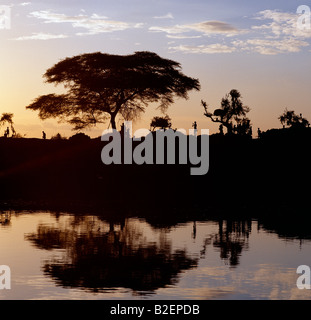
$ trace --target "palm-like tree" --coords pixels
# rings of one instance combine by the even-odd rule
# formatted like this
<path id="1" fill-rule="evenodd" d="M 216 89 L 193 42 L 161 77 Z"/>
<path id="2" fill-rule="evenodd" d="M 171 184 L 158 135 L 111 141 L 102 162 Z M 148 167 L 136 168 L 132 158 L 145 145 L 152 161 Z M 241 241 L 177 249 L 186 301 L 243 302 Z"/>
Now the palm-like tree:
<path id="1" fill-rule="evenodd" d="M 15 136 L 16 134 L 16 132 L 14 126 L 13 117 L 13 113 L 2 113 L 2 115 L 0 119 L 0 126 L 2 126 L 6 124 L 10 126 L 12 132 L 12 136 Z"/>

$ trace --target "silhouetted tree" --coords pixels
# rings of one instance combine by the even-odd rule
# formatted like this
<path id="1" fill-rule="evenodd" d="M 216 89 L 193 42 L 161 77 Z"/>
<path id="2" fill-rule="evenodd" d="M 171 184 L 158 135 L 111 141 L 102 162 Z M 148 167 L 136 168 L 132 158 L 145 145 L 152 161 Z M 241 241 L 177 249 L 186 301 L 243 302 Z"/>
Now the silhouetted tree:
<path id="1" fill-rule="evenodd" d="M 214 234 L 213 246 L 220 249 L 220 256 L 222 260 L 228 261 L 231 267 L 236 267 L 239 263 L 239 259 L 241 255 L 243 248 L 248 247 L 248 239 L 251 232 L 251 220 L 239 221 L 240 220 L 234 221 L 226 220 L 228 221 L 219 220 L 219 229 L 218 234 Z"/>
<path id="2" fill-rule="evenodd" d="M 171 119 L 167 114 L 165 117 L 161 117 L 155 116 L 151 121 L 150 126 L 153 132 L 155 129 L 156 128 L 168 129 L 172 127 Z"/>
<path id="3" fill-rule="evenodd" d="M 69 140 L 78 141 L 87 141 L 91 139 L 90 136 L 89 136 L 85 134 L 80 132 L 81 133 L 77 133 L 70 137 Z"/>
<path id="4" fill-rule="evenodd" d="M 66 121 L 73 125 L 76 130 L 103 123 L 109 118 L 112 128 L 116 130 L 116 117 L 119 113 L 125 120 L 134 119 L 142 112 L 149 103 L 160 101 L 159 109 L 164 112 L 173 101 L 174 96 L 188 99 L 188 91 L 201 89 L 198 80 L 184 75 L 181 71 L 181 65 L 177 62 L 162 58 L 153 52 L 138 52 L 134 54 L 125 56 L 105 54 L 98 52 L 94 53 L 84 54 L 62 60 L 46 71 L 45 76 L 47 83 L 64 84 L 69 91 L 65 94 L 51 94 L 40 96 L 31 104 L 25 108 L 38 111 L 40 119 L 57 118 L 61 121 Z"/>
<path id="5" fill-rule="evenodd" d="M 283 126 L 286 127 L 309 127 L 310 125 L 309 121 L 301 116 L 303 115 L 301 113 L 298 117 L 298 115 L 296 115 L 294 111 L 290 111 L 286 108 L 283 114 L 278 118 Z"/>
<path id="6" fill-rule="evenodd" d="M 66 287 L 78 287 L 97 292 L 103 291 L 108 288 L 129 288 L 140 294 L 151 293 L 158 289 L 176 283 L 179 273 L 197 266 L 197 260 L 189 257 L 185 250 L 175 250 L 169 241 L 164 239 L 159 243 L 146 241 L 146 235 L 126 219 L 117 231 L 111 221 L 109 229 L 101 222 L 95 219 L 91 221 L 82 216 L 78 219 L 74 217 L 68 227 L 56 227 L 45 225 L 39 225 L 36 232 L 26 235 L 26 239 L 38 248 L 47 250 L 56 249 L 64 249 L 64 256 L 57 262 L 54 257 L 45 261 L 43 269 L 45 274 L 51 276 L 56 284 Z M 81 233 L 77 230 L 87 230 Z"/>
<path id="7" fill-rule="evenodd" d="M 234 89 L 222 99 L 221 104 L 221 108 L 217 109 L 212 113 L 208 111 L 208 106 L 206 102 L 202 100 L 201 103 L 203 106 L 205 111 L 204 115 L 209 118 L 214 122 L 221 123 L 227 130 L 228 135 L 234 134 L 245 135 L 252 135 L 252 130 L 250 120 L 245 115 L 250 111 L 249 107 L 243 105 L 240 92 Z M 219 127 L 221 132 L 223 127 Z"/>
<path id="8" fill-rule="evenodd" d="M 67 138 L 62 136 L 60 133 L 58 133 L 50 138 L 52 139 L 50 140 L 66 140 Z"/>
<path id="9" fill-rule="evenodd" d="M 14 116 L 13 113 L 2 113 L 2 115 L 0 119 L 0 126 L 2 126 L 6 124 L 10 126 L 12 132 L 12 136 L 15 136 L 16 132 L 14 127 L 13 116 Z"/>

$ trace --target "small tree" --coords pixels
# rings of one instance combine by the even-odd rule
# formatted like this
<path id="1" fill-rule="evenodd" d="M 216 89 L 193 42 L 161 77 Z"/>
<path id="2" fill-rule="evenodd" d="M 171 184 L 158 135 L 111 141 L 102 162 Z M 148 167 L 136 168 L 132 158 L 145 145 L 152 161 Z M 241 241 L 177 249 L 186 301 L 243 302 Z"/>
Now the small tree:
<path id="1" fill-rule="evenodd" d="M 145 108 L 149 103 L 160 102 L 160 109 L 163 113 L 173 101 L 175 96 L 187 99 L 189 90 L 200 90 L 199 80 L 188 77 L 181 72 L 181 65 L 177 62 L 162 58 L 154 53 L 145 51 L 125 56 L 105 54 L 99 52 L 79 55 L 62 60 L 46 71 L 44 76 L 47 82 L 57 84 L 64 84 L 68 93 L 58 95 L 54 94 L 39 96 L 33 103 L 25 108 L 38 111 L 40 119 L 55 118 L 68 122 L 73 125 L 75 130 L 80 130 L 87 127 L 94 126 L 98 123 L 105 123 L 109 118 L 112 129 L 116 129 L 116 116 L 120 115 L 127 120 L 135 119 Z"/>
<path id="2" fill-rule="evenodd" d="M 249 107 L 243 105 L 240 92 L 234 89 L 221 100 L 221 108 L 217 109 L 212 113 L 208 111 L 208 106 L 206 102 L 202 100 L 201 103 L 203 106 L 205 111 L 204 115 L 212 120 L 212 122 L 220 123 L 221 124 L 220 128 L 226 127 L 228 135 L 236 134 L 243 135 L 252 135 L 252 129 L 250 121 L 245 115 L 250 111 Z"/>
<path id="3" fill-rule="evenodd" d="M 84 133 L 80 132 L 81 133 L 77 133 L 70 137 L 69 136 L 69 140 L 76 141 L 87 141 L 91 139 L 92 138 Z"/>
<path id="4" fill-rule="evenodd" d="M 309 127 L 310 125 L 309 121 L 301 116 L 303 115 L 301 113 L 298 117 L 298 115 L 296 115 L 294 111 L 290 111 L 286 108 L 283 114 L 278 118 L 283 126 L 286 127 L 295 127 L 293 128 L 302 127 Z"/>
<path id="5" fill-rule="evenodd" d="M 62 136 L 60 133 L 58 133 L 50 138 L 52 139 L 50 140 L 66 140 L 67 138 Z"/>
<path id="6" fill-rule="evenodd" d="M 150 124 L 150 128 L 152 129 L 153 132 L 156 128 L 166 129 L 170 129 L 172 125 L 171 120 L 171 119 L 167 114 L 165 117 L 161 117 L 157 116 L 153 117 Z"/>
<path id="7" fill-rule="evenodd" d="M 13 113 L 2 113 L 2 115 L 0 119 L 0 126 L 2 126 L 6 124 L 10 126 L 12 132 L 12 136 L 13 138 L 16 134 L 15 127 L 14 129 L 13 115 L 14 117 Z"/>

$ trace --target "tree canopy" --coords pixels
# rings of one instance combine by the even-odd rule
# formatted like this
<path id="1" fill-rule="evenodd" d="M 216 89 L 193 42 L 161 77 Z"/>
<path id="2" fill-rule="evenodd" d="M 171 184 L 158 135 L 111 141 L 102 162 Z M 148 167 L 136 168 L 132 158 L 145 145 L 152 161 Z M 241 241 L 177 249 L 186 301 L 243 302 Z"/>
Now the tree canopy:
<path id="1" fill-rule="evenodd" d="M 172 124 L 171 122 L 171 118 L 167 115 L 163 117 L 161 117 L 157 116 L 153 117 L 151 121 L 150 126 L 153 132 L 155 129 L 156 128 L 163 128 L 161 129 L 171 128 Z"/>
<path id="2" fill-rule="evenodd" d="M 120 115 L 127 121 L 135 119 L 140 113 L 144 112 L 149 103 L 159 102 L 159 108 L 163 113 L 173 101 L 175 96 L 187 99 L 189 90 L 200 90 L 200 85 L 198 80 L 187 76 L 182 73 L 180 63 L 163 58 L 152 52 L 143 51 L 128 55 L 115 55 L 98 52 L 85 54 L 63 59 L 45 72 L 44 76 L 47 83 L 63 84 L 67 92 L 63 94 L 51 94 L 40 96 L 25 108 L 38 111 L 40 119 L 55 118 L 68 122 L 77 130 L 103 123 L 110 119 L 110 123 L 113 129 L 116 129 L 116 116 Z"/>
<path id="3" fill-rule="evenodd" d="M 278 118 L 283 126 L 294 127 L 309 127 L 310 125 L 309 121 L 305 118 L 302 117 L 302 114 L 298 115 L 296 115 L 294 111 L 290 111 L 286 109 L 285 109 L 284 113 Z"/>
<path id="4" fill-rule="evenodd" d="M 252 135 L 252 128 L 249 119 L 245 116 L 250 111 L 249 107 L 243 105 L 240 92 L 236 89 L 232 89 L 221 101 L 221 108 L 217 109 L 212 113 L 208 111 L 208 106 L 206 102 L 202 100 L 201 103 L 203 106 L 205 111 L 204 115 L 209 118 L 214 122 L 221 123 L 220 127 L 224 126 L 227 130 L 227 134 Z"/>

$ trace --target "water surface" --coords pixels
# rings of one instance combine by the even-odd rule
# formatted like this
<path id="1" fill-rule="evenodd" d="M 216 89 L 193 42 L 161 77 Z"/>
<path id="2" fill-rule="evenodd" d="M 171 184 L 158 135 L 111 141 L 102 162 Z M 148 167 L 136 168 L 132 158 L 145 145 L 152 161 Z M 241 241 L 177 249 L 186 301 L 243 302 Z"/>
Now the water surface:
<path id="1" fill-rule="evenodd" d="M 94 215 L 76 215 L 57 212 L 22 212 L 6 211 L 1 214 L 0 223 L 0 264 L 11 267 L 11 290 L 0 290 L 0 299 L 223 299 L 311 299 L 311 290 L 299 290 L 296 285 L 297 277 L 296 270 L 299 265 L 311 265 L 311 242 L 310 237 L 286 233 L 266 227 L 256 220 L 235 221 L 223 220 L 190 221 L 173 225 L 155 224 L 147 219 L 135 218 L 118 219 L 113 221 Z"/>

